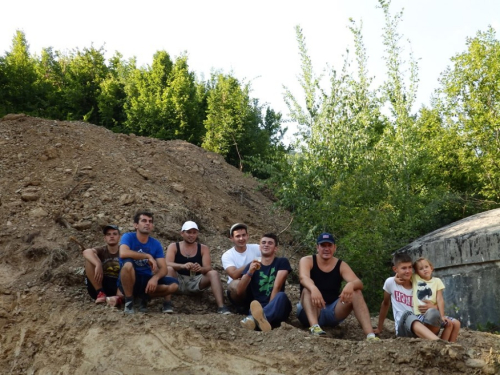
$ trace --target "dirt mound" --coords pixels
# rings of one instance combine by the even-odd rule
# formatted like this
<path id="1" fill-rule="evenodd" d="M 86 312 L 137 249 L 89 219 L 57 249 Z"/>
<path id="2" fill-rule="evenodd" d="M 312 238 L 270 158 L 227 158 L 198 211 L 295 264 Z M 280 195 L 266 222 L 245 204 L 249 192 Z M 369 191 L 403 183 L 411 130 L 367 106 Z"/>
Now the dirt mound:
<path id="1" fill-rule="evenodd" d="M 328 338 L 322 339 L 310 338 L 293 316 L 286 324 L 270 333 L 249 332 L 239 327 L 239 315 L 222 316 L 215 314 L 215 302 L 209 292 L 197 300 L 186 297 L 174 297 L 175 315 L 161 315 L 159 301 L 153 301 L 149 313 L 124 316 L 119 310 L 93 305 L 83 286 L 83 260 L 78 242 L 87 247 L 101 244 L 100 227 L 113 222 L 126 230 L 132 229 L 131 216 L 138 208 L 149 208 L 155 212 L 155 236 L 165 245 L 177 239 L 181 224 L 186 220 L 195 220 L 201 228 L 201 241 L 210 247 L 215 268 L 221 271 L 220 256 L 231 245 L 227 237 L 228 226 L 239 221 L 247 222 L 254 242 L 265 231 L 281 231 L 290 222 L 289 214 L 273 209 L 271 200 L 260 190 L 258 182 L 225 163 L 222 157 L 181 141 L 161 141 L 147 138 L 117 134 L 87 123 L 45 120 L 19 115 L 8 115 L 0 121 L 0 315 L 0 372 L 18 374 L 133 374 L 199 374 L 292 374 L 420 373 L 425 374 L 494 373 L 499 371 L 499 336 L 462 329 L 458 344 L 413 340 L 395 339 L 390 321 L 379 343 L 366 342 L 357 322 L 351 317 L 340 327 L 328 330 Z M 294 252 L 284 232 L 282 253 L 296 266 L 300 255 Z M 298 285 L 292 284 L 287 289 L 293 302 L 298 301 Z"/>

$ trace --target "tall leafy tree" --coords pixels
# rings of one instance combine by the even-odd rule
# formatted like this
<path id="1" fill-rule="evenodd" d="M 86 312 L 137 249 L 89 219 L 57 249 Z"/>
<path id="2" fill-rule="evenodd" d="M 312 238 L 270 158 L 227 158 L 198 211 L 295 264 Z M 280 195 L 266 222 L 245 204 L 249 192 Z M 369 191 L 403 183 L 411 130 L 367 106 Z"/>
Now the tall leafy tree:
<path id="1" fill-rule="evenodd" d="M 35 89 L 37 80 L 36 65 L 36 60 L 32 58 L 29 52 L 29 47 L 24 32 L 18 30 L 13 38 L 11 50 L 7 52 L 1 66 L 3 73 L 4 88 L 3 97 L 6 106 L 10 112 L 25 112 L 30 113 L 38 108 L 38 94 Z"/>
<path id="2" fill-rule="evenodd" d="M 491 27 L 484 32 L 478 32 L 475 37 L 467 39 L 466 44 L 467 50 L 451 58 L 453 65 L 441 76 L 441 87 L 438 92 L 440 101 L 439 109 L 444 119 L 444 125 L 459 135 L 461 152 L 460 157 L 461 165 L 469 171 L 470 180 L 476 180 L 480 183 L 475 185 L 475 193 L 478 198 L 482 197 L 496 201 L 500 201 L 500 53 L 500 42 L 497 38 L 495 30 Z"/>

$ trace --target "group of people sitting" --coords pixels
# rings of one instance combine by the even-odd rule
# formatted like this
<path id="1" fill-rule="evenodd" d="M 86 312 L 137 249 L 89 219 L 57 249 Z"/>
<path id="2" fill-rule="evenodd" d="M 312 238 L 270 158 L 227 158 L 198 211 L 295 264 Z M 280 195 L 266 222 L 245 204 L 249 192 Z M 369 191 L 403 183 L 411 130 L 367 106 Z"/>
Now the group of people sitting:
<path id="1" fill-rule="evenodd" d="M 334 237 L 328 233 L 321 233 L 316 242 L 316 254 L 303 257 L 299 263 L 299 270 L 301 295 L 297 307 L 297 318 L 314 336 L 322 336 L 326 334 L 322 327 L 338 325 L 353 311 L 368 340 L 378 340 L 377 334 L 381 332 L 385 318 L 392 301 L 397 335 L 433 339 L 438 339 L 439 330 L 444 326 L 441 339 L 456 341 L 460 327 L 459 321 L 445 316 L 442 294 L 443 284 L 439 279 L 432 277 L 432 265 L 427 259 L 419 259 L 415 265 L 419 278 L 412 277 L 412 260 L 407 254 L 395 254 L 393 270 L 397 275 L 387 279 L 384 285 L 384 299 L 380 311 L 378 328 L 372 329 L 369 311 L 362 294 L 363 284 L 346 262 L 335 257 L 336 247 Z M 217 305 L 217 312 L 221 314 L 231 314 L 231 310 L 224 304 L 224 290 L 218 272 L 212 268 L 209 247 L 198 242 L 199 228 L 195 222 L 189 220 L 183 224 L 180 233 L 183 240 L 169 245 L 165 252 L 160 242 L 150 235 L 154 228 L 154 220 L 152 212 L 140 211 L 134 215 L 134 231 L 121 235 L 118 225 L 108 225 L 103 228 L 105 246 L 84 250 L 87 290 L 97 304 L 106 303 L 111 306 L 123 305 L 125 314 L 135 314 L 134 297 L 139 303 L 139 311 L 146 312 L 150 298 L 163 298 L 162 312 L 173 313 L 172 295 L 177 294 L 197 294 L 210 287 Z M 270 331 L 289 318 L 293 305 L 285 292 L 286 279 L 292 270 L 289 259 L 278 256 L 279 237 L 272 233 L 265 233 L 258 244 L 248 244 L 248 226 L 238 222 L 229 229 L 229 237 L 234 246 L 223 254 L 221 259 L 228 281 L 225 294 L 234 311 L 246 315 L 241 321 L 241 326 L 250 330 Z"/>

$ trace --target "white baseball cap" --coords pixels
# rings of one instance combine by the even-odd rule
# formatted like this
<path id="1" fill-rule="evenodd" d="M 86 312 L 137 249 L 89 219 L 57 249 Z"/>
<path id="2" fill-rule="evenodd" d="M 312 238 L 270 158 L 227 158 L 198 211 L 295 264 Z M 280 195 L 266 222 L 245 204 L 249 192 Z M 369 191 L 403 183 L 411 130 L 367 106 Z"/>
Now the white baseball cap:
<path id="1" fill-rule="evenodd" d="M 193 221 L 186 221 L 183 225 L 181 231 L 186 231 L 192 229 L 194 229 L 199 230 L 197 224 Z"/>

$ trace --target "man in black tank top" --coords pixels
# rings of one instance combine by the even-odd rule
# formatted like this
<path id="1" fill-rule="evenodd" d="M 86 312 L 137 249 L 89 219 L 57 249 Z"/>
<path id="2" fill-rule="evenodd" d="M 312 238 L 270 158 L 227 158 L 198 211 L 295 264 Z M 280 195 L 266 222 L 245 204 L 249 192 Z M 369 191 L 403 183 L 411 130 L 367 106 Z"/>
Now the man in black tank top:
<path id="1" fill-rule="evenodd" d="M 336 249 L 334 237 L 328 233 L 321 233 L 317 240 L 317 254 L 304 257 L 299 262 L 299 272 L 301 287 L 301 299 L 297 307 L 297 316 L 303 325 L 307 326 L 312 335 L 321 336 L 326 334 L 321 327 L 326 326 L 335 326 L 339 324 L 353 311 L 363 330 L 369 340 L 377 340 L 373 332 L 368 309 L 362 294 L 363 284 L 348 265 L 334 256 Z M 341 291 L 342 280 L 347 282 Z"/>
<path id="2" fill-rule="evenodd" d="M 223 289 L 218 272 L 211 267 L 211 259 L 209 249 L 206 245 L 201 244 L 197 242 L 199 230 L 197 224 L 192 221 L 188 221 L 183 224 L 181 231 L 181 236 L 184 241 L 170 244 L 166 251 L 166 259 L 168 270 L 168 276 L 178 278 L 179 282 L 179 287 L 176 293 L 183 294 L 197 294 L 210 287 L 215 298 L 218 307 L 217 312 L 221 314 L 230 314 L 229 309 L 223 304 Z M 170 295 L 165 298 L 163 306 L 163 312 L 168 313 L 172 313 L 173 309 Z"/>

